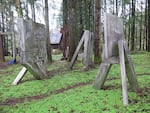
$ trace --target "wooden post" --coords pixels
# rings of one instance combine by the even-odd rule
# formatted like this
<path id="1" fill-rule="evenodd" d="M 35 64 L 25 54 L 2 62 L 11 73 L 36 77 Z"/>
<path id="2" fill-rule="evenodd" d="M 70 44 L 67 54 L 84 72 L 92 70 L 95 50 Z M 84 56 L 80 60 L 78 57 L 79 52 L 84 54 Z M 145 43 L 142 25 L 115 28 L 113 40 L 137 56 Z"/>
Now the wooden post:
<path id="1" fill-rule="evenodd" d="M 24 66 L 17 76 L 13 82 L 12 85 L 17 85 L 21 80 L 27 71 L 27 70 Z"/>
<path id="2" fill-rule="evenodd" d="M 123 100 L 123 104 L 126 105 L 128 104 L 128 97 L 127 90 L 126 77 L 125 61 L 124 54 L 124 52 L 123 43 L 121 39 L 118 43 L 119 53 L 120 64 L 121 72 L 121 76 L 122 86 Z"/>

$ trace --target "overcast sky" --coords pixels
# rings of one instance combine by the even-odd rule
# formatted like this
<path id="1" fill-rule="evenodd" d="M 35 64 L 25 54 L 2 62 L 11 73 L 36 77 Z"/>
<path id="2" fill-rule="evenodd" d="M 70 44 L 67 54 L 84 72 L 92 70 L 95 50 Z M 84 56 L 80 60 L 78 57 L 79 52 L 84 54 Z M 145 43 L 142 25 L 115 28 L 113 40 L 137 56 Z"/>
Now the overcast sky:
<path id="1" fill-rule="evenodd" d="M 62 0 L 49 0 L 49 6 L 48 4 L 49 8 L 49 22 L 50 30 L 58 29 L 57 28 L 57 23 L 58 25 L 56 18 L 60 13 L 62 2 Z M 44 14 L 44 10 L 39 13 L 37 13 L 37 22 L 44 23 L 45 23 L 44 19 L 44 15 L 42 14 Z M 44 5 L 43 1 L 40 1 L 42 2 L 38 2 L 41 3 L 43 5 Z M 37 12 L 39 12 L 38 9 Z"/>

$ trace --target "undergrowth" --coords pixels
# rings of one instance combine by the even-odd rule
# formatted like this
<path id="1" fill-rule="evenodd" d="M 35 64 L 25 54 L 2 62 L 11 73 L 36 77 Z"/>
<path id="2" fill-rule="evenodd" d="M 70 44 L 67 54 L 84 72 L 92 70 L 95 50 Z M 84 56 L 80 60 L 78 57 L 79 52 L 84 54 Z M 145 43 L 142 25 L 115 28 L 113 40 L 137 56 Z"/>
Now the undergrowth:
<path id="1" fill-rule="evenodd" d="M 18 86 L 13 86 L 12 83 L 15 78 L 21 69 L 22 67 L 20 63 L 13 65 L 9 65 L 5 68 L 0 70 L 0 113 L 104 113 L 146 113 L 150 113 L 150 94 L 149 96 L 150 90 L 150 53 L 143 52 L 141 53 L 136 53 L 131 55 L 134 64 L 135 70 L 140 88 L 139 92 L 131 92 L 128 83 L 128 89 L 129 105 L 124 106 L 122 102 L 122 96 L 120 74 L 120 69 L 119 65 L 113 65 L 110 71 L 106 81 L 104 85 L 104 89 L 100 90 L 95 90 L 92 86 L 97 74 L 99 66 L 95 66 L 94 68 L 90 68 L 89 71 L 83 71 L 82 61 L 78 60 L 72 70 L 67 69 L 68 62 L 60 61 L 61 55 L 54 55 L 52 60 L 54 60 L 52 64 L 48 66 L 48 69 L 50 76 L 48 79 L 40 80 L 36 80 L 28 71 L 21 81 Z M 5 59 L 10 59 L 9 57 Z"/>

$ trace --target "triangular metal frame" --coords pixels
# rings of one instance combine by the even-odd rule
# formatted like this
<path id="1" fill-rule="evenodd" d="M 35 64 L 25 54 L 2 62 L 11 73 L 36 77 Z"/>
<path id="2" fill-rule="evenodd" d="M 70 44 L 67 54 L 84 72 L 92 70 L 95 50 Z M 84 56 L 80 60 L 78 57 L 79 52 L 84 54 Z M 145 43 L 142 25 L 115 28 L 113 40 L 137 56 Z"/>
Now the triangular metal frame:
<path id="1" fill-rule="evenodd" d="M 126 40 L 119 40 L 118 42 L 118 46 L 119 56 L 117 64 L 118 62 L 120 65 L 121 73 L 122 89 L 123 97 L 123 101 L 124 105 L 127 105 L 128 103 L 127 89 L 126 78 L 126 74 L 130 85 L 133 90 L 133 91 L 137 91 L 138 89 L 138 83 L 136 77 L 135 71 L 134 70 L 133 63 L 132 63 L 128 47 L 126 42 L 124 41 Z M 99 70 L 98 74 L 94 83 L 94 86 L 93 87 L 97 89 L 101 89 L 102 88 L 104 84 L 110 69 L 112 65 L 113 64 L 117 63 L 115 61 L 115 63 L 104 59 L 101 64 Z"/>
<path id="2" fill-rule="evenodd" d="M 84 44 L 84 53 L 83 56 L 84 54 L 83 59 L 83 63 L 86 69 L 88 69 L 88 66 L 92 64 L 92 59 L 93 45 L 94 41 L 92 35 L 92 33 L 90 31 L 86 30 L 84 30 L 84 32 L 80 41 L 78 44 L 77 48 L 76 49 L 69 65 L 69 69 L 72 69 L 77 59 L 78 55 L 79 52 L 83 44 Z"/>

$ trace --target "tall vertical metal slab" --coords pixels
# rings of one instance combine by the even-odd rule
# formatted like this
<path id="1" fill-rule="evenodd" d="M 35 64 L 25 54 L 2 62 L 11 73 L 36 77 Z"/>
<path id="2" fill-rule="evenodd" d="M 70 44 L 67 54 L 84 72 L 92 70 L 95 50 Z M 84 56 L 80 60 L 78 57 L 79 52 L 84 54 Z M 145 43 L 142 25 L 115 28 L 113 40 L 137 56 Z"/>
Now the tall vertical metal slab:
<path id="1" fill-rule="evenodd" d="M 20 41 L 21 61 L 22 65 L 28 69 L 28 71 L 32 73 L 36 79 L 42 79 L 46 77 L 47 75 L 47 62 L 46 41 L 45 30 L 45 26 L 41 24 L 33 22 L 34 21 L 28 20 L 19 19 L 18 22 L 18 26 Z"/>
<path id="2" fill-rule="evenodd" d="M 112 64 L 120 64 L 121 74 L 122 85 L 123 101 L 124 105 L 127 105 L 128 103 L 127 89 L 126 80 L 126 75 L 127 77 L 131 87 L 134 91 L 137 91 L 138 89 L 138 85 L 135 72 L 134 70 L 133 63 L 132 63 L 128 47 L 127 46 L 124 36 L 123 21 L 119 18 L 116 16 L 109 14 L 105 13 L 104 18 L 104 40 L 105 42 L 103 50 L 102 62 L 100 66 L 98 74 L 94 83 L 94 88 L 99 89 L 101 89 L 102 88 L 104 84 Z"/>
<path id="3" fill-rule="evenodd" d="M 106 13 L 105 12 L 104 19 L 104 36 L 105 46 L 104 44 L 105 52 L 104 51 L 105 55 L 104 59 L 112 58 L 113 57 L 117 57 L 119 56 L 118 51 L 118 40 L 124 40 L 124 34 L 123 23 L 121 19 L 116 16 Z"/>
<path id="4" fill-rule="evenodd" d="M 92 35 L 92 33 L 88 31 L 88 35 L 89 36 L 85 37 L 84 44 L 84 52 L 83 63 L 85 66 L 85 68 L 88 68 L 89 65 L 92 65 L 92 58 L 93 52 L 92 54 L 93 50 L 93 45 L 94 41 Z"/>

